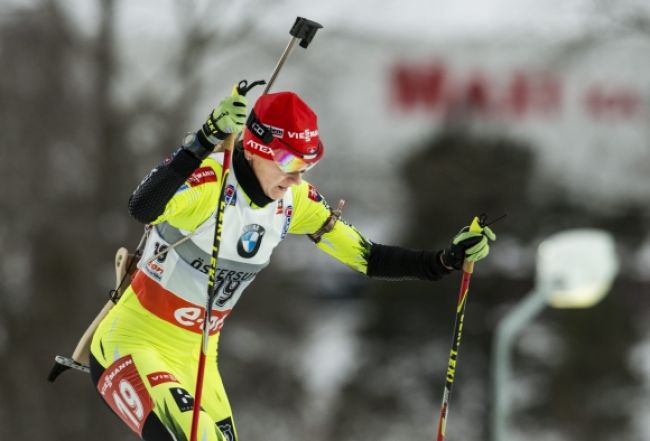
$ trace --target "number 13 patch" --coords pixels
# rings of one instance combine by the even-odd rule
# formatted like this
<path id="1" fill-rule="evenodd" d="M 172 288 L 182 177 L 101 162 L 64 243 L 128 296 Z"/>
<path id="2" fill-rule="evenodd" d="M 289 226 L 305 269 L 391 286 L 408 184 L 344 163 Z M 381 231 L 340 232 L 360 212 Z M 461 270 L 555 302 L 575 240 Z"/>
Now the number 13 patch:
<path id="1" fill-rule="evenodd" d="M 153 409 L 153 402 L 139 374 L 131 356 L 127 355 L 117 360 L 106 369 L 100 378 L 97 387 L 104 400 L 119 417 L 135 432 L 141 436 L 144 422 Z"/>

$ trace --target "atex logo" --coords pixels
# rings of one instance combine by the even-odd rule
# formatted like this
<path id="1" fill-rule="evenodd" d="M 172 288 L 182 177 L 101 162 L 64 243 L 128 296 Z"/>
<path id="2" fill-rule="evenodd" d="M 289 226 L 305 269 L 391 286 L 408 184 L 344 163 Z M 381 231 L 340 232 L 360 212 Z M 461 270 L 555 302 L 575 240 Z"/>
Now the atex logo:
<path id="1" fill-rule="evenodd" d="M 254 150 L 260 151 L 260 152 L 268 154 L 272 154 L 272 152 L 271 148 L 262 144 L 256 142 L 252 140 L 247 140 L 247 145 Z"/>
<path id="2" fill-rule="evenodd" d="M 296 132 L 288 131 L 288 137 L 291 139 L 301 139 L 306 141 L 310 141 L 312 137 L 316 137 L 319 135 L 318 130 L 313 130 L 305 129 L 304 131 L 300 132 Z"/>

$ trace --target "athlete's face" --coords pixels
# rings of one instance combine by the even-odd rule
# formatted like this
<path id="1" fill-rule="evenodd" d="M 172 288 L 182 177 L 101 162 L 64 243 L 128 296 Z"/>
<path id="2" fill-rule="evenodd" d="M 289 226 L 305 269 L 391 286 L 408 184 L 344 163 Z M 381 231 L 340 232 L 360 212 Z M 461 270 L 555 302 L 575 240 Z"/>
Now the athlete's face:
<path id="1" fill-rule="evenodd" d="M 305 171 L 300 171 L 291 173 L 287 173 L 281 170 L 277 164 L 272 160 L 267 159 L 254 155 L 245 150 L 245 157 L 249 162 L 265 194 L 270 198 L 274 200 L 281 199 L 291 185 L 299 185 L 302 181 L 302 175 Z"/>

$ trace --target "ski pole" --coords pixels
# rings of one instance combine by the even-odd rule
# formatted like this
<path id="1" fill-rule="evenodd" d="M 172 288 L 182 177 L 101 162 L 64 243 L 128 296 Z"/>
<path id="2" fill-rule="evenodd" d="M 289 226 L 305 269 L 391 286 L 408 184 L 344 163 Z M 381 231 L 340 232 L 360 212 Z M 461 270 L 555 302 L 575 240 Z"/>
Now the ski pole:
<path id="1" fill-rule="evenodd" d="M 225 206 L 225 183 L 230 168 L 231 156 L 235 141 L 235 137 L 231 133 L 221 145 L 224 151 L 221 187 L 216 216 L 215 232 L 208 276 L 208 297 L 203 321 L 201 347 L 199 358 L 193 408 L 190 441 L 197 441 L 198 426 L 205 373 L 205 366 L 211 322 L 211 313 L 213 304 L 217 294 L 215 284 L 217 263 L 221 240 L 221 236 Z M 300 46 L 304 48 L 308 47 L 316 32 L 322 25 L 315 22 L 298 16 L 290 31 L 291 39 L 277 64 L 263 93 L 267 94 L 294 46 L 296 41 L 300 39 Z M 244 94 L 256 83 L 252 83 L 248 88 L 246 82 L 242 81 L 234 89 L 233 93 Z"/>
<path id="2" fill-rule="evenodd" d="M 462 334 L 464 317 L 470 281 L 474 266 L 474 262 L 470 262 L 465 260 L 463 264 L 463 271 L 459 293 L 452 341 L 442 402 L 437 429 L 437 436 L 436 441 L 444 441 L 449 402 L 455 376 L 455 371 Z M 475 217 L 470 226 L 469 231 L 477 233 L 481 233 L 485 224 L 485 214 L 479 217 Z"/>
<path id="3" fill-rule="evenodd" d="M 193 413 L 192 412 L 191 441 L 196 441 L 196 437 L 202 397 L 204 375 L 205 373 L 205 364 L 208 346 L 211 325 L 212 307 L 217 294 L 215 288 L 217 262 L 220 248 L 224 214 L 225 210 L 225 196 L 226 182 L 230 169 L 232 152 L 234 148 L 235 138 L 235 134 L 230 134 L 221 144 L 217 149 L 224 152 L 224 156 L 221 177 L 221 186 L 220 190 L 216 216 L 215 231 L 208 275 L 207 299 L 202 326 L 202 331 L 201 348 L 199 356 L 196 385 L 195 389 Z M 239 94 L 243 95 L 248 91 L 247 82 L 244 80 L 233 88 L 233 95 Z"/>
<path id="4" fill-rule="evenodd" d="M 306 19 L 302 17 L 297 17 L 289 33 L 290 33 L 291 37 L 276 66 L 263 92 L 263 95 L 267 94 L 273 85 L 278 74 L 294 47 L 297 41 L 300 40 L 300 46 L 306 49 L 308 47 L 318 30 L 324 26 L 314 21 Z"/>

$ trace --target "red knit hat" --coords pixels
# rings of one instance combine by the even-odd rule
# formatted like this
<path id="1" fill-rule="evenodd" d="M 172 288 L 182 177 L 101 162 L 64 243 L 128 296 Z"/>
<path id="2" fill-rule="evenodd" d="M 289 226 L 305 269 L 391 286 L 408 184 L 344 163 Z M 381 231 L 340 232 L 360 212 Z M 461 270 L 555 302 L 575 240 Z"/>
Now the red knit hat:
<path id="1" fill-rule="evenodd" d="M 300 163 L 304 164 L 302 168 L 309 168 L 321 159 L 324 149 L 320 139 L 317 124 L 317 116 L 299 96 L 292 92 L 279 92 L 263 95 L 257 100 L 249 117 L 243 133 L 243 141 L 245 149 L 252 153 L 277 162 L 284 169 L 282 161 L 289 161 L 293 155 L 295 161 L 290 165 L 295 167 Z"/>

